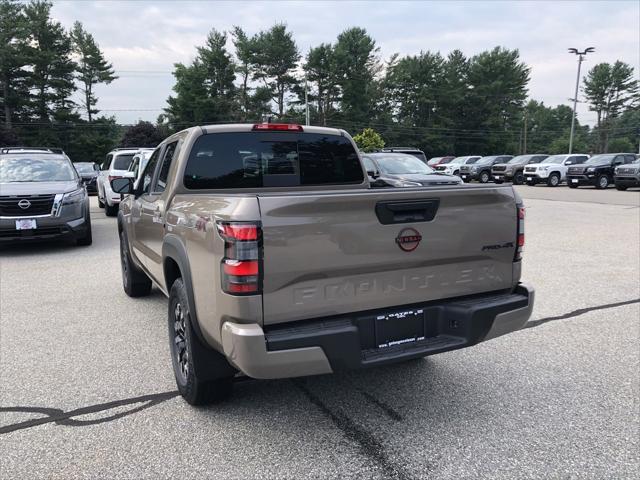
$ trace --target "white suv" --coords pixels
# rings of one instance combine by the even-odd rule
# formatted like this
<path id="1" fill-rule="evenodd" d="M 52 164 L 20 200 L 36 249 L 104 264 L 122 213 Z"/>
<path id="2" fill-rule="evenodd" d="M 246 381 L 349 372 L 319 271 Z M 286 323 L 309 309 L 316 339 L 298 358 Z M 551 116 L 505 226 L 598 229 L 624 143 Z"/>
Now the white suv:
<path id="1" fill-rule="evenodd" d="M 154 150 L 153 148 L 142 148 L 138 150 L 134 156 L 126 174 L 124 176 L 132 178 L 134 181 L 134 188 L 137 187 L 138 182 Z"/>
<path id="2" fill-rule="evenodd" d="M 433 167 L 438 173 L 443 173 L 449 175 L 460 176 L 460 166 L 466 164 L 471 164 L 475 162 L 481 158 L 481 156 L 463 156 L 461 157 L 457 157 L 445 164 L 437 165 Z"/>
<path id="3" fill-rule="evenodd" d="M 549 186 L 554 187 L 565 181 L 568 168 L 571 165 L 575 165 L 584 163 L 589 159 L 589 155 L 583 154 L 563 154 L 559 155 L 553 155 L 548 157 L 539 164 L 527 165 L 524 169 L 524 174 L 526 185 L 533 186 L 539 183 L 545 183 Z"/>
<path id="4" fill-rule="evenodd" d="M 108 153 L 96 181 L 98 196 L 98 203 L 100 208 L 105 208 L 105 212 L 107 216 L 116 216 L 118 211 L 121 195 L 112 191 L 110 183 L 112 179 L 124 177 L 127 173 L 129 167 L 135 154 L 141 149 L 137 148 L 120 148 L 115 149 Z"/>

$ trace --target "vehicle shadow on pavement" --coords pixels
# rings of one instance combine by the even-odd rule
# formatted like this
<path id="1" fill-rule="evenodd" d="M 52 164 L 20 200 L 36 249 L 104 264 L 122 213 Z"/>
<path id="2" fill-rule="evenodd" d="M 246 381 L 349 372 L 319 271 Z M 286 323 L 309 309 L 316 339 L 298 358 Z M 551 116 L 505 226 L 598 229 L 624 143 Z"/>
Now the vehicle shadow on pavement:
<path id="1" fill-rule="evenodd" d="M 78 251 L 85 251 L 87 247 L 77 247 L 74 242 L 70 240 L 44 240 L 40 241 L 36 240 L 26 240 L 22 242 L 3 245 L 0 243 L 0 257 L 14 257 L 32 255 L 42 255 L 68 253 L 70 250 L 79 249 Z"/>

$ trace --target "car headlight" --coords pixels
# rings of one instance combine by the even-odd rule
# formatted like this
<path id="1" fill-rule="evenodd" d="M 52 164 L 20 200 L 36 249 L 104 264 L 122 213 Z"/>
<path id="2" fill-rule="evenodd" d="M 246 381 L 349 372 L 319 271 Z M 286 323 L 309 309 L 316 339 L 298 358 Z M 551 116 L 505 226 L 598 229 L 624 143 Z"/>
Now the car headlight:
<path id="1" fill-rule="evenodd" d="M 595 168 L 594 167 L 590 167 L 585 171 L 590 172 L 595 172 Z"/>
<path id="2" fill-rule="evenodd" d="M 83 202 L 86 198 L 86 192 L 85 188 L 81 188 L 74 191 L 64 194 L 62 201 L 62 205 L 69 205 Z"/>
<path id="3" fill-rule="evenodd" d="M 544 171 L 546 171 L 550 168 L 547 166 L 542 166 L 537 168 L 539 168 L 539 170 Z"/>
<path id="4" fill-rule="evenodd" d="M 471 170 L 472 172 L 476 172 L 478 171 L 478 167 L 472 167 Z"/>

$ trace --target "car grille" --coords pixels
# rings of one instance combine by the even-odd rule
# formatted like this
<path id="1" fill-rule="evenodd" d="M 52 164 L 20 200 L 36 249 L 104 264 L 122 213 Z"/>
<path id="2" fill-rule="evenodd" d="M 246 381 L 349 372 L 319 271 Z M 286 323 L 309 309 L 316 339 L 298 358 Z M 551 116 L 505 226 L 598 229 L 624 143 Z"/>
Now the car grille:
<path id="1" fill-rule="evenodd" d="M 460 171 L 462 172 L 466 172 L 468 173 L 471 169 L 471 167 L 467 166 L 461 166 Z"/>
<path id="2" fill-rule="evenodd" d="M 506 166 L 502 165 L 492 166 L 492 170 L 495 171 L 499 172 L 504 171 L 506 170 Z"/>
<path id="3" fill-rule="evenodd" d="M 22 195 L 18 196 L 0 196 L 0 216 L 21 217 L 25 216 L 46 215 L 51 213 L 55 197 L 55 195 Z M 25 200 L 30 203 L 26 208 L 22 208 L 19 203 Z"/>
<path id="4" fill-rule="evenodd" d="M 583 167 L 570 167 L 567 173 L 571 175 L 578 174 L 583 174 L 585 170 L 585 168 Z"/>
<path id="5" fill-rule="evenodd" d="M 527 167 L 524 169 L 525 173 L 536 173 L 537 169 L 537 167 Z"/>
<path id="6" fill-rule="evenodd" d="M 633 168 L 620 168 L 617 170 L 617 174 L 635 174 L 636 172 L 637 171 Z"/>

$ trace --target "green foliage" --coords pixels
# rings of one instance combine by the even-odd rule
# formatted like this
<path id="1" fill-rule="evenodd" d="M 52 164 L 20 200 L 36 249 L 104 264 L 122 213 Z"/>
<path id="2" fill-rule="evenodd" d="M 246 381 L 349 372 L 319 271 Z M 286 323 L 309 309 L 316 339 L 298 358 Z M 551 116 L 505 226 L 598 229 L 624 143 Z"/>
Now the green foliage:
<path id="1" fill-rule="evenodd" d="M 334 47 L 330 44 L 321 43 L 318 47 L 310 49 L 303 67 L 309 86 L 308 100 L 312 103 L 315 102 L 317 122 L 323 125 L 327 125 L 327 119 L 335 110 L 335 105 L 340 93 L 338 85 L 338 76 L 335 51 Z"/>
<path id="2" fill-rule="evenodd" d="M 252 58 L 252 67 L 255 79 L 263 83 L 272 93 L 273 98 L 276 103 L 278 117 L 284 117 L 286 93 L 299 83 L 294 74 L 300 55 L 292 33 L 287 30 L 285 24 L 277 24 L 267 31 L 261 32 L 253 39 L 254 47 Z"/>
<path id="3" fill-rule="evenodd" d="M 76 66 L 71 58 L 72 46 L 70 37 L 60 23 L 51 19 L 51 3 L 43 1 L 33 1 L 24 7 L 24 14 L 28 23 L 28 34 L 26 39 L 25 56 L 31 69 L 26 75 L 26 79 L 30 86 L 31 95 L 26 108 L 27 117 L 43 122 L 48 122 L 67 118 L 74 106 L 69 96 L 75 91 L 74 76 Z"/>
<path id="4" fill-rule="evenodd" d="M 353 122 L 365 122 L 369 120 L 376 99 L 374 95 L 375 89 L 375 77 L 379 70 L 377 55 L 379 50 L 373 38 L 368 35 L 365 29 L 355 27 L 347 30 L 338 35 L 334 53 L 337 84 L 341 87 L 340 105 L 343 118 L 347 118 Z"/>
<path id="5" fill-rule="evenodd" d="M 608 151 L 612 153 L 622 152 L 625 153 L 633 153 L 637 152 L 637 145 L 634 145 L 629 139 L 625 138 L 613 138 L 609 140 L 608 147 Z"/>
<path id="6" fill-rule="evenodd" d="M 584 80 L 584 92 L 590 105 L 590 110 L 596 112 L 597 118 L 597 152 L 607 152 L 610 135 L 614 119 L 620 116 L 625 109 L 637 106 L 639 98 L 638 93 L 638 82 L 634 77 L 633 67 L 623 62 L 617 61 L 612 65 L 607 63 L 597 64 L 590 70 Z"/>
<path id="7" fill-rule="evenodd" d="M 363 131 L 353 137 L 353 139 L 356 143 L 360 150 L 367 152 L 371 152 L 382 148 L 386 145 L 383 139 L 377 132 L 370 128 L 365 128 Z"/>
<path id="8" fill-rule="evenodd" d="M 91 34 L 85 31 L 80 22 L 75 22 L 71 34 L 74 53 L 79 57 L 76 76 L 81 85 L 80 89 L 84 95 L 84 100 L 82 106 L 86 110 L 89 123 L 91 123 L 93 115 L 100 112 L 96 108 L 97 98 L 93 92 L 93 86 L 102 83 L 109 84 L 114 80 L 118 78 L 115 74 L 111 64 L 107 62 Z"/>
<path id="9" fill-rule="evenodd" d="M 165 139 L 168 133 L 161 128 L 149 122 L 141 121 L 138 124 L 128 127 L 125 132 L 118 146 L 121 147 L 138 147 L 142 148 L 146 147 L 150 148 L 154 148 Z"/>

